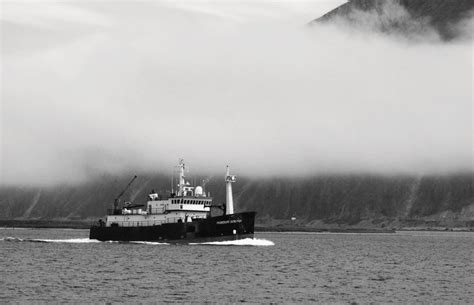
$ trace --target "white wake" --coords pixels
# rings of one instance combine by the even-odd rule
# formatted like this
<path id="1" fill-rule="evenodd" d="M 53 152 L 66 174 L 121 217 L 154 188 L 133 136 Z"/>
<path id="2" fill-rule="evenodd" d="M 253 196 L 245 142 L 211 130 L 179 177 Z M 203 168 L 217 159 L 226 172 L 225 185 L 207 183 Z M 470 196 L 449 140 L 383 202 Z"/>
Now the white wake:
<path id="1" fill-rule="evenodd" d="M 77 238 L 75 239 L 32 239 L 32 241 L 44 242 L 49 243 L 99 243 L 100 241 L 98 240 L 86 238 Z"/>
<path id="2" fill-rule="evenodd" d="M 188 243 L 191 245 L 205 245 L 226 246 L 274 246 L 274 242 L 270 241 L 271 240 L 252 238 L 247 238 L 243 239 L 226 241 L 216 241 L 212 242 L 194 243 Z"/>
<path id="3" fill-rule="evenodd" d="M 170 245 L 169 243 L 161 242 L 156 242 L 140 241 L 130 241 L 130 243 L 138 244 L 151 245 Z"/>
<path id="4" fill-rule="evenodd" d="M 187 243 L 190 245 L 203 245 L 226 246 L 274 246 L 274 244 L 271 240 L 252 238 L 246 238 L 246 239 L 223 241 L 206 242 L 198 243 Z M 14 237 L 6 237 L 0 239 L 0 241 L 17 242 L 29 242 L 52 243 L 71 243 L 78 244 L 97 243 L 101 243 L 101 241 L 94 239 L 84 238 L 62 239 L 31 239 L 27 238 L 25 239 Z M 125 242 L 113 241 L 106 241 L 106 243 L 127 243 L 149 245 L 170 245 L 169 243 L 163 242 L 136 241 Z"/>
<path id="5" fill-rule="evenodd" d="M 13 237 L 5 237 L 7 238 L 0 239 L 0 241 L 21 242 L 34 242 L 55 243 L 99 243 L 100 241 L 94 239 L 84 238 L 63 239 L 28 239 L 30 238 L 25 239 Z"/>

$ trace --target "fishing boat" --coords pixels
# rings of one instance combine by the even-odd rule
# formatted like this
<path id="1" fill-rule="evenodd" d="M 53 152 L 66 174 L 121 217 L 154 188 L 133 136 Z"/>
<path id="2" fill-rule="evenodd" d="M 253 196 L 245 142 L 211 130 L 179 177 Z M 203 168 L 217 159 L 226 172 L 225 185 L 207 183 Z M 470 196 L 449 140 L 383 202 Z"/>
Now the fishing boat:
<path id="1" fill-rule="evenodd" d="M 125 188 L 114 201 L 114 207 L 108 211 L 105 221 L 101 220 L 90 228 L 89 238 L 104 241 L 144 241 L 182 243 L 235 240 L 249 238 L 253 238 L 255 217 L 256 213 L 252 211 L 246 212 L 234 213 L 234 209 L 232 189 L 232 184 L 236 182 L 236 176 L 230 174 L 229 166 L 227 166 L 225 175 L 226 191 L 226 201 L 222 207 L 222 215 L 216 216 L 211 216 L 211 207 L 213 207 L 213 198 L 205 190 L 203 186 L 191 186 L 190 182 L 186 180 L 185 174 L 186 166 L 183 159 L 180 159 L 178 167 L 179 176 L 176 193 L 172 191 L 165 195 L 160 195 L 153 191 L 149 194 L 146 204 L 137 204 L 127 203 L 121 206 L 120 199 L 137 177 L 135 175 Z"/>

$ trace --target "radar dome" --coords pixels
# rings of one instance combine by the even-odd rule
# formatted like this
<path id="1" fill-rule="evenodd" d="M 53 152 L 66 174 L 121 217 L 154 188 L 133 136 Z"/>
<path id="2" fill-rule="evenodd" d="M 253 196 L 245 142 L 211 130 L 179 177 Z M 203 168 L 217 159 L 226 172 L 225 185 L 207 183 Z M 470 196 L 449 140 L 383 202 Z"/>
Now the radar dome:
<path id="1" fill-rule="evenodd" d="M 202 196 L 203 194 L 203 188 L 201 186 L 197 186 L 195 189 L 195 195 L 198 196 Z"/>

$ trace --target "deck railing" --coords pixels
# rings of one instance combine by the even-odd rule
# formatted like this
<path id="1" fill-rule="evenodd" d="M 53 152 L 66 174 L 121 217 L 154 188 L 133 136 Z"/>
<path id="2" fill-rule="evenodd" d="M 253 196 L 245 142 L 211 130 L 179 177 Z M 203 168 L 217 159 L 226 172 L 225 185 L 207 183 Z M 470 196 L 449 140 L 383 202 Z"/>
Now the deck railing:
<path id="1" fill-rule="evenodd" d="M 111 222 L 112 225 L 116 225 L 120 227 L 143 227 L 148 226 L 161 225 L 167 223 L 177 223 L 179 219 L 183 219 L 179 217 L 171 217 L 173 218 L 168 218 L 165 220 L 158 220 L 138 221 L 117 221 Z"/>
<path id="2" fill-rule="evenodd" d="M 122 210 L 107 209 L 107 215 L 145 215 L 147 214 L 139 214 L 138 211 L 139 210 L 129 210 L 132 211 L 130 214 L 122 214 Z M 154 208 L 150 209 L 144 209 L 143 208 L 142 213 L 145 212 L 149 215 L 150 214 L 162 214 L 166 211 L 165 208 Z"/>

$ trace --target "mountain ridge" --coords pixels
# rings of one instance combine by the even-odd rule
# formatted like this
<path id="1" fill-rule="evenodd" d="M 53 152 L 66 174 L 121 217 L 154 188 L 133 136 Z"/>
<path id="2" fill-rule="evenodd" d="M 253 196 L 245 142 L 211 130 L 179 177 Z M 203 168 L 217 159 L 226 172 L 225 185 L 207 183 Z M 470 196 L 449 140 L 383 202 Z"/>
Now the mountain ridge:
<path id="1" fill-rule="evenodd" d="M 433 29 L 442 39 L 447 41 L 459 38 L 465 35 L 462 28 L 464 20 L 472 20 L 474 8 L 474 1 L 464 0 L 350 0 L 320 17 L 309 23 L 312 24 L 338 22 L 342 21 L 351 26 L 388 33 L 394 32 L 409 35 L 413 34 L 426 35 Z M 472 33 L 472 26 L 470 30 Z"/>
<path id="2" fill-rule="evenodd" d="M 445 227 L 474 226 L 474 173 L 459 173 L 457 174 L 420 176 L 346 175 L 330 175 L 294 178 L 282 177 L 260 179 L 240 177 L 234 187 L 234 199 L 236 211 L 251 210 L 257 211 L 257 222 L 261 224 L 294 224 L 300 226 L 363 226 L 367 227 L 404 226 L 429 222 Z M 104 217 L 107 209 L 111 207 L 115 197 L 127 183 L 129 176 L 106 175 L 76 186 L 34 187 L 0 187 L 0 219 L 35 220 L 92 220 Z M 170 179 L 166 175 L 141 175 L 124 196 L 123 201 L 145 202 L 148 194 L 153 188 L 163 193 L 169 189 Z M 206 188 L 213 196 L 215 206 L 225 201 L 225 186 L 221 175 L 210 178 Z M 296 220 L 290 221 L 293 216 Z"/>

